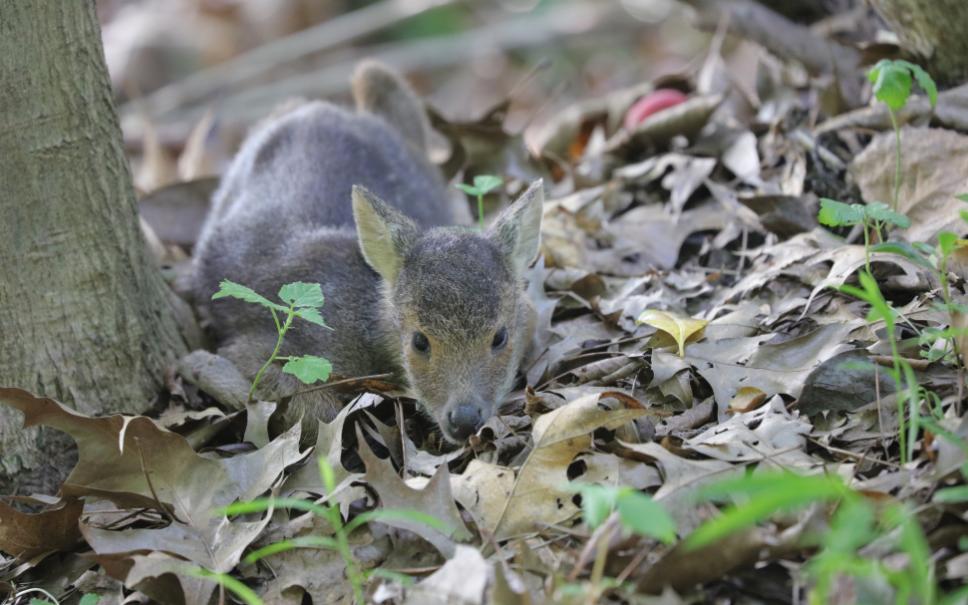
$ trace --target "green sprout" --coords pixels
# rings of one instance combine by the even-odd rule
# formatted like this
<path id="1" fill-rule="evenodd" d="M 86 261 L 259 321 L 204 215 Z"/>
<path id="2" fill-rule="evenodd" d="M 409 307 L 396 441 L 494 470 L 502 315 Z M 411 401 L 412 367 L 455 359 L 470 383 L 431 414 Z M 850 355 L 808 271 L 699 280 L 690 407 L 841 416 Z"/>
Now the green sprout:
<path id="1" fill-rule="evenodd" d="M 264 512 L 279 508 L 283 508 L 311 513 L 325 520 L 332 531 L 332 535 L 307 535 L 279 541 L 250 552 L 242 561 L 252 564 L 268 556 L 298 548 L 317 548 L 334 550 L 343 558 L 347 575 L 353 590 L 355 603 L 362 605 L 364 601 L 364 584 L 372 577 L 382 577 L 408 585 L 413 581 L 408 575 L 381 568 L 364 571 L 351 550 L 349 538 L 353 531 L 371 522 L 402 520 L 424 524 L 447 535 L 453 534 L 453 528 L 433 516 L 421 511 L 405 509 L 376 509 L 364 512 L 345 523 L 338 502 L 332 499 L 336 488 L 334 469 L 325 458 L 319 457 L 318 462 L 321 479 L 328 502 L 321 503 L 295 498 L 264 498 L 241 502 L 219 509 L 217 513 L 229 516 Z M 226 584 L 236 595 L 240 594 L 236 587 Z M 261 601 L 245 601 L 251 605 L 261 605 Z M 209 576 L 221 582 L 225 579 Z"/>
<path id="2" fill-rule="evenodd" d="M 598 529 L 614 511 L 621 528 L 630 533 L 654 538 L 670 546 L 676 539 L 677 527 L 675 521 L 662 505 L 647 495 L 629 486 L 608 486 L 576 483 L 571 486 L 572 491 L 580 493 L 583 520 L 589 529 Z M 596 601 L 607 590 L 618 587 L 616 579 L 605 577 L 605 567 L 610 541 L 606 535 L 599 539 L 590 579 L 591 590 Z M 578 589 L 572 585 L 569 590 Z"/>
<path id="3" fill-rule="evenodd" d="M 924 391 L 918 383 L 913 367 L 900 353 L 896 333 L 896 323 L 897 313 L 884 297 L 876 281 L 868 271 L 859 274 L 860 288 L 849 285 L 840 286 L 839 290 L 866 302 L 870 307 L 867 318 L 868 323 L 883 322 L 891 350 L 892 366 L 888 371 L 896 386 L 898 414 L 900 456 L 903 461 L 910 462 L 913 458 L 913 447 L 920 427 L 918 410 Z M 904 403 L 908 404 L 909 416 L 905 416 Z"/>
<path id="4" fill-rule="evenodd" d="M 859 492 L 849 487 L 836 475 L 800 475 L 788 472 L 755 472 L 718 482 L 700 490 L 699 500 L 735 500 L 736 504 L 728 507 L 718 516 L 702 524 L 683 542 L 687 549 L 702 548 L 740 531 L 749 529 L 777 514 L 786 514 L 819 504 L 835 507 L 828 528 L 816 534 L 804 536 L 805 544 L 817 547 L 817 552 L 807 561 L 806 570 L 813 583 L 809 590 L 808 601 L 811 605 L 828 603 L 838 578 L 879 576 L 887 581 L 895 591 L 897 603 L 938 603 L 938 591 L 928 543 L 914 513 L 900 504 L 878 506 Z M 906 555 L 907 564 L 901 569 L 885 563 L 883 557 L 864 555 L 870 545 L 890 540 L 895 551 Z M 947 595 L 956 598 L 961 595 Z"/>
<path id="5" fill-rule="evenodd" d="M 919 86 L 928 96 L 932 108 L 936 107 L 938 94 L 936 84 L 928 73 L 921 67 L 908 61 L 884 59 L 878 62 L 868 73 L 869 80 L 873 85 L 874 96 L 886 105 L 895 134 L 895 173 L 893 195 L 893 209 L 897 211 L 899 192 L 902 178 L 901 137 L 897 114 L 908 102 L 915 79 Z"/>
<path id="6" fill-rule="evenodd" d="M 251 403 L 255 391 L 264 373 L 274 361 L 285 361 L 282 371 L 294 376 L 305 384 L 328 380 L 332 369 L 331 363 L 327 359 L 313 355 L 295 356 L 278 356 L 286 334 L 296 317 L 328 329 L 319 311 L 324 301 L 321 285 L 301 282 L 295 282 L 283 285 L 277 295 L 285 304 L 274 303 L 247 287 L 228 280 L 221 280 L 219 291 L 212 296 L 212 300 L 229 297 L 263 306 L 270 311 L 277 330 L 277 340 L 270 356 L 255 375 L 247 397 Z M 280 313 L 284 315 L 284 319 L 280 320 Z"/>
<path id="7" fill-rule="evenodd" d="M 469 185 L 461 183 L 456 186 L 467 194 L 476 196 L 477 200 L 478 217 L 480 229 L 484 230 L 484 219 L 483 196 L 503 184 L 502 178 L 492 175 L 476 175 L 473 180 L 473 185 Z"/>
<path id="8" fill-rule="evenodd" d="M 888 225 L 905 228 L 911 225 L 908 218 L 892 210 L 882 202 L 873 202 L 869 204 L 848 204 L 827 198 L 821 198 L 821 208 L 818 215 L 818 221 L 822 224 L 829 227 L 837 227 L 862 225 L 864 235 L 865 257 L 866 270 L 870 274 L 871 231 L 880 235 L 882 229 Z"/>

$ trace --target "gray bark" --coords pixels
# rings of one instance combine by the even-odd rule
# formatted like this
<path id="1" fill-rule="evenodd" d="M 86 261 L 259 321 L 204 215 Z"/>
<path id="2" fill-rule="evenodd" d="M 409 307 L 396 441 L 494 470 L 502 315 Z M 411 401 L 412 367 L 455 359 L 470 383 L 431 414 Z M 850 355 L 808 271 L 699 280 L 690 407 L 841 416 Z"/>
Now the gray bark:
<path id="1" fill-rule="evenodd" d="M 964 83 L 968 78 L 968 3 L 963 0 L 872 0 L 873 6 L 897 35 L 903 49 L 915 56 L 917 60 L 937 81 L 951 85 Z"/>
<path id="2" fill-rule="evenodd" d="M 57 399 L 85 413 L 142 412 L 158 394 L 164 368 L 185 349 L 170 307 L 170 293 L 145 247 L 138 223 L 135 197 L 110 89 L 93 0 L 1 0 L 0 5 L 0 311 L 0 383 Z M 21 414 L 0 406 L 0 487 L 25 486 L 17 475 L 26 469 L 52 469 L 65 460 L 64 440 L 33 429 L 23 431 Z"/>

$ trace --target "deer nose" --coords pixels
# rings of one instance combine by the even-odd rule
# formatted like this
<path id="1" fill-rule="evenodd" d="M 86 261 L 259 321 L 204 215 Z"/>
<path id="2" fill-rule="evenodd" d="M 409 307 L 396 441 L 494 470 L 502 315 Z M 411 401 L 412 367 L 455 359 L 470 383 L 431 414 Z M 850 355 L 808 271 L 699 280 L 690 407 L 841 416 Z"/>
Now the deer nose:
<path id="1" fill-rule="evenodd" d="M 447 414 L 448 427 L 452 435 L 459 440 L 463 440 L 476 432 L 483 424 L 483 413 L 480 407 L 471 403 L 460 403 Z"/>

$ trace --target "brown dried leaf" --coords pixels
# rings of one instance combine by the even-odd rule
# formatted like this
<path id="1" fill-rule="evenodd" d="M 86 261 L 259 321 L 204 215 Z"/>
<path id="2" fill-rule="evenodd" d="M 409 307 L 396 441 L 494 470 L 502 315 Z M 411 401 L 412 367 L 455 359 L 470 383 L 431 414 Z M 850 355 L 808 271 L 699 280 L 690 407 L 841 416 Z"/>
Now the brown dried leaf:
<path id="1" fill-rule="evenodd" d="M 646 410 L 639 408 L 620 407 L 616 409 L 604 409 L 599 403 L 607 394 L 593 394 L 575 400 L 540 417 L 535 421 L 533 432 L 534 447 L 519 470 L 513 487 L 494 528 L 495 538 L 502 539 L 521 533 L 535 530 L 535 521 L 551 524 L 562 522 L 574 516 L 579 511 L 571 500 L 573 494 L 568 489 L 567 467 L 578 454 L 590 448 L 594 430 L 601 428 L 616 429 L 645 414 Z"/>
<path id="2" fill-rule="evenodd" d="M 906 127 L 902 129 L 902 169 L 903 179 L 898 198 L 898 211 L 911 219 L 911 226 L 902 231 L 904 238 L 913 242 L 926 242 L 932 240 L 941 230 L 955 230 L 962 225 L 959 212 L 965 205 L 953 196 L 968 191 L 968 136 L 950 130 Z M 895 134 L 886 132 L 874 138 L 864 151 L 855 158 L 849 168 L 866 202 L 882 201 L 890 204 L 893 197 L 895 154 Z"/>
<path id="3" fill-rule="evenodd" d="M 83 501 L 68 499 L 55 506 L 38 513 L 24 513 L 0 501 L 0 550 L 10 554 L 22 560 L 28 560 L 45 553 L 71 549 L 80 540 L 80 532 L 78 528 L 78 521 L 83 509 Z"/>
<path id="4" fill-rule="evenodd" d="M 411 531 L 433 544 L 444 557 L 453 556 L 455 547 L 455 540 L 467 540 L 471 535 L 464 525 L 451 493 L 450 480 L 447 465 L 441 465 L 427 484 L 421 489 L 415 489 L 406 484 L 396 473 L 389 461 L 377 457 L 370 448 L 357 427 L 359 453 L 366 467 L 366 480 L 379 497 L 383 508 L 420 511 L 434 517 L 451 529 L 447 535 L 433 528 L 408 520 L 386 520 L 381 522 L 392 526 Z"/>

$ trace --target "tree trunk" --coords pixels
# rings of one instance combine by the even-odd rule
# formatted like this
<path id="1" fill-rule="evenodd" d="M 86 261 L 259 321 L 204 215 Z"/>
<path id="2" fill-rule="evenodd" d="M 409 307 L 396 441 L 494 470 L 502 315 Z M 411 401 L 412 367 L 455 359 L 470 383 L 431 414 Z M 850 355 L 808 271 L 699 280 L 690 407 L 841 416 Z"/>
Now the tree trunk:
<path id="1" fill-rule="evenodd" d="M 93 0 L 1 0 L 0 5 L 0 251 L 0 385 L 18 387 L 65 402 L 84 412 L 143 412 L 159 391 L 165 366 L 185 349 L 170 306 L 170 292 L 146 249 L 138 222 L 134 191 L 123 150 Z M 23 431 L 21 415 L 0 405 L 0 486 L 24 470 L 56 466 L 64 456 L 63 442 L 33 429 Z"/>
<path id="2" fill-rule="evenodd" d="M 968 80 L 968 4 L 965 0 L 872 0 L 873 6 L 898 36 L 903 49 L 915 56 L 917 60 L 937 81 L 951 85 L 960 84 Z"/>

